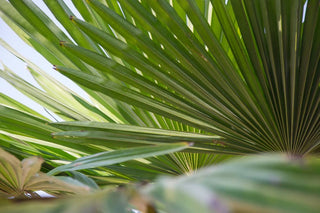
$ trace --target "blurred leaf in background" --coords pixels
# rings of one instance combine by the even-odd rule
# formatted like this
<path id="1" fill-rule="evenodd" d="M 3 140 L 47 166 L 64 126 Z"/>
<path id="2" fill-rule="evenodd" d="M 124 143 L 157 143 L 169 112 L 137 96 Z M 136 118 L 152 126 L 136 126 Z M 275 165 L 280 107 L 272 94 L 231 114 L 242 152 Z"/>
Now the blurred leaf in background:
<path id="1" fill-rule="evenodd" d="M 83 194 L 89 192 L 89 187 L 85 187 L 84 185 L 75 185 L 76 181 L 73 179 L 73 184 L 62 181 L 55 177 L 48 176 L 44 173 L 40 172 L 41 164 L 43 163 L 43 159 L 38 157 L 30 157 L 20 161 L 14 156 L 0 148 L 0 195 L 2 198 L 19 199 L 25 199 L 40 198 L 40 195 L 37 194 L 37 191 L 44 190 L 52 195 L 59 196 L 66 194 Z"/>
<path id="2" fill-rule="evenodd" d="M 33 212 L 36 207 L 38 213 L 47 212 L 55 212 L 59 213 L 76 212 L 88 213 L 99 212 L 133 212 L 137 211 L 144 212 L 181 212 L 188 213 L 201 212 L 205 213 L 214 212 L 224 213 L 233 212 L 256 212 L 317 213 L 320 207 L 320 162 L 317 157 L 299 158 L 291 158 L 284 154 L 266 154 L 258 156 L 254 155 L 240 159 L 234 159 L 224 163 L 199 170 L 196 174 L 187 176 L 159 178 L 154 183 L 130 185 L 116 189 L 110 187 L 85 196 L 52 200 L 45 202 L 30 201 L 15 205 L 9 204 L 3 205 L 2 210 L 8 213 L 19 212 Z"/>

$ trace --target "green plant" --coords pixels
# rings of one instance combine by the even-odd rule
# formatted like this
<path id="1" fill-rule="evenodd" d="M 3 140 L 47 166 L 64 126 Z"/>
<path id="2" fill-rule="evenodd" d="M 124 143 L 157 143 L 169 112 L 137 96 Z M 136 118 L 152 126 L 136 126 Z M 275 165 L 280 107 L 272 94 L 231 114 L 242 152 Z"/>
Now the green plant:
<path id="1" fill-rule="evenodd" d="M 89 102 L 49 76 L 1 40 L 1 44 L 27 64 L 28 69 L 43 90 L 31 85 L 6 67 L 0 72 L 0 76 L 47 109 L 64 122 L 54 122 L 1 93 L 0 120 L 0 146 L 18 156 L 40 155 L 47 161 L 42 170 L 53 173 L 81 169 L 82 173 L 94 179 L 99 185 L 124 184 L 134 181 L 153 180 L 160 174 L 174 175 L 194 173 L 198 168 L 214 164 L 235 155 L 269 152 L 284 152 L 291 156 L 300 157 L 318 153 L 320 136 L 319 114 L 320 52 L 320 25 L 319 0 L 270 1 L 218 0 L 143 0 L 139 1 L 123 0 L 103 0 L 71 1 L 82 17 L 75 16 L 65 1 L 43 1 L 68 33 L 69 37 L 31 1 L 1 0 L 0 17 L 28 44 L 34 48 L 53 64 L 55 69 L 82 87 L 90 97 Z"/>
<path id="2" fill-rule="evenodd" d="M 89 187 L 85 187 L 80 185 L 73 181 L 73 185 L 53 177 L 40 172 L 41 164 L 43 163 L 43 159 L 36 157 L 32 157 L 25 159 L 20 162 L 17 158 L 10 154 L 0 149 L 0 198 L 20 199 L 31 198 L 40 198 L 36 191 L 44 190 L 50 193 L 51 195 L 60 196 L 64 194 L 81 194 L 89 192 Z"/>
<path id="3" fill-rule="evenodd" d="M 217 166 L 205 168 L 193 175 L 158 179 L 152 184 L 146 184 L 130 185 L 126 188 L 109 188 L 90 194 L 43 203 L 37 202 L 30 202 L 16 206 L 9 204 L 3 206 L 2 210 L 9 213 L 18 212 L 34 212 L 35 206 L 38 213 L 47 212 L 59 213 L 76 212 L 88 213 L 97 212 L 119 213 L 124 212 L 133 212 L 129 209 L 134 209 L 144 212 L 183 212 L 187 213 L 200 212 L 206 213 L 213 212 L 283 212 L 298 213 L 302 212 L 317 213 L 320 206 L 320 172 L 320 162 L 318 158 L 310 157 L 303 159 L 291 159 L 284 154 L 266 154 L 258 156 L 251 156 L 222 163 Z"/>

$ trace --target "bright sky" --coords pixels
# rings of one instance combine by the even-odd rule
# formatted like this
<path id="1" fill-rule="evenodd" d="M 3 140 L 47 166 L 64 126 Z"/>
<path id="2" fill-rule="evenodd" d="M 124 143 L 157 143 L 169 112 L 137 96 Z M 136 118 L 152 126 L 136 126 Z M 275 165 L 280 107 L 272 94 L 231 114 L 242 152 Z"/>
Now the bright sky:
<path id="1" fill-rule="evenodd" d="M 39 54 L 31 47 L 27 45 L 8 27 L 4 21 L 0 17 L 0 38 L 5 41 L 20 53 L 30 60 L 38 66 L 43 70 L 79 94 L 85 96 L 83 91 L 71 81 L 60 74 L 57 71 L 53 70 L 53 66 L 49 63 Z M 25 64 L 20 60 L 15 57 L 2 47 L 0 45 L 0 68 L 2 68 L 2 64 L 4 64 L 20 76 L 26 80 L 34 85 L 38 86 L 36 82 L 32 77 L 27 69 Z M 42 114 L 47 115 L 43 107 L 33 101 L 21 93 L 9 84 L 4 80 L 0 78 L 0 92 L 5 94 L 34 109 Z M 55 20 L 54 16 L 53 16 L 49 10 L 45 5 L 42 0 L 37 0 L 33 1 L 52 19 Z M 73 11 L 76 15 L 77 14 L 74 9 Z M 67 5 L 70 0 L 66 1 Z"/>

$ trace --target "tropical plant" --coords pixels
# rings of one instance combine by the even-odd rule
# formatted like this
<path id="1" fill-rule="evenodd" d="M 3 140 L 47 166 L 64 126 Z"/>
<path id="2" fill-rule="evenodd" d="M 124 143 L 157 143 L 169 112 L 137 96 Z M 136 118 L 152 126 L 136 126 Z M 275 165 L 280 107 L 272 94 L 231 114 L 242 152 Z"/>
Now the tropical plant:
<path id="1" fill-rule="evenodd" d="M 198 168 L 211 165 L 236 155 L 279 151 L 298 157 L 314 154 L 318 154 L 320 141 L 320 62 L 320 5 L 318 0 L 269 1 L 219 0 L 104 0 L 71 1 L 67 4 L 63 1 L 43 0 L 64 29 L 60 29 L 34 2 L 26 0 L 0 0 L 0 16 L 24 41 L 35 49 L 53 65 L 55 69 L 82 87 L 90 97 L 88 101 L 54 79 L 2 41 L 1 45 L 26 63 L 28 69 L 42 89 L 28 83 L 4 65 L 0 76 L 51 112 L 54 118 L 63 122 L 53 122 L 52 118 L 44 116 L 3 94 L 0 97 L 0 146 L 19 157 L 41 155 L 46 161 L 42 169 L 52 175 L 61 172 L 68 175 L 75 170 L 79 170 L 102 186 L 109 184 L 124 184 L 134 181 L 153 180 L 161 174 L 174 175 L 194 173 Z M 266 161 L 266 167 L 271 168 L 263 176 L 277 172 L 278 167 Z M 260 199 L 255 199 L 255 192 L 247 196 L 258 204 L 265 197 L 262 191 Z M 238 192 L 230 190 L 230 194 L 222 194 L 234 198 Z M 283 201 L 284 205 L 292 205 L 279 197 L 272 197 L 278 201 Z M 168 212 L 180 204 L 169 203 Z M 199 181 L 201 187 L 210 186 L 209 182 Z M 301 182 L 293 178 L 292 185 L 288 184 L 288 190 L 293 190 L 294 181 Z M 155 196 L 166 205 L 166 198 Z M 218 194 L 220 189 L 207 187 Z M 242 172 L 251 171 L 245 165 Z M 303 190 L 308 186 L 299 185 L 299 189 Z M 228 174 L 222 172 L 218 179 Z M 241 175 L 241 170 L 237 170 L 237 175 Z M 316 203 L 316 198 L 308 208 Z M 72 4 L 79 14 L 71 8 Z"/>
<path id="2" fill-rule="evenodd" d="M 193 175 L 174 178 L 161 178 L 152 184 L 142 185 L 130 185 L 126 188 L 115 189 L 110 187 L 92 194 L 57 200 L 49 202 L 30 202 L 14 206 L 7 203 L 0 209 L 5 212 L 34 212 L 36 206 L 38 213 L 52 212 L 62 213 L 77 212 L 85 213 L 102 212 L 112 213 L 133 212 L 129 209 L 134 209 L 143 212 L 179 212 L 190 213 L 199 212 L 203 213 L 216 212 L 222 213 L 233 212 L 284 212 L 297 213 L 304 212 L 316 213 L 320 207 L 320 169 L 320 162 L 318 158 L 292 159 L 283 154 L 267 154 L 269 155 L 253 156 L 247 157 L 240 160 L 233 160 L 214 167 L 205 168 Z"/>
<path id="3" fill-rule="evenodd" d="M 20 199 L 29 198 L 39 198 L 40 196 L 36 191 L 44 190 L 48 192 L 52 195 L 59 196 L 69 193 L 74 194 L 79 194 L 89 192 L 89 187 L 84 187 L 84 185 L 74 184 L 72 185 L 68 183 L 51 176 L 49 176 L 39 171 L 43 162 L 43 159 L 36 157 L 32 157 L 25 159 L 21 162 L 14 156 L 6 152 L 0 148 L 0 198 Z M 73 183 L 77 183 L 75 180 Z"/>

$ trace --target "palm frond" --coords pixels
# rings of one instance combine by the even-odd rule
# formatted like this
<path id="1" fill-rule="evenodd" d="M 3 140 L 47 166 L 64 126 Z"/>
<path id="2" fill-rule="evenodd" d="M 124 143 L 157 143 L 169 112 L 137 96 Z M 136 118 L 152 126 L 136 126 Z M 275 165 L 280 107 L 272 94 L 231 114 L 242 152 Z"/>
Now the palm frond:
<path id="1" fill-rule="evenodd" d="M 299 155 L 318 152 L 320 136 L 319 113 L 320 94 L 319 89 L 320 25 L 319 2 L 315 0 L 295 0 L 291 3 L 284 1 L 253 1 L 233 0 L 191 1 L 174 0 L 144 1 L 113 0 L 103 1 L 93 0 L 72 2 L 80 15 L 75 14 L 64 1 L 44 1 L 65 30 L 61 30 L 33 1 L 2 0 L 0 6 L 0 16 L 25 42 L 37 50 L 61 73 L 80 85 L 87 93 L 91 101 L 86 100 L 48 76 L 31 62 L 20 55 L 3 42 L 0 44 L 27 63 L 30 72 L 39 83 L 43 90 L 37 88 L 25 81 L 5 67 L 0 73 L 3 78 L 47 108 L 63 121 L 100 121 L 101 125 L 110 124 L 115 131 L 111 134 L 105 129 L 101 130 L 91 129 L 90 124 L 64 132 L 57 128 L 45 124 L 47 119 L 5 97 L 6 107 L 1 108 L 1 122 L 9 122 L 1 127 L 5 135 L 22 140 L 38 150 L 59 145 L 67 148 L 72 154 L 61 151 L 58 155 L 68 162 L 75 156 L 79 157 L 129 146 L 139 146 L 143 143 L 155 144 L 161 141 L 155 135 L 164 129 L 171 130 L 162 142 L 167 143 L 186 141 L 196 144 L 183 152 L 152 158 L 153 165 L 164 163 L 174 173 L 198 168 L 198 162 L 212 162 L 215 153 L 234 154 L 243 154 L 278 151 Z M 132 125 L 133 129 L 138 130 L 138 126 L 151 128 L 143 130 L 143 136 L 122 131 L 123 125 Z M 175 138 L 176 132 L 195 134 L 208 139 L 199 141 L 195 138 Z M 27 130 L 22 134 L 22 125 L 27 125 Z M 41 144 L 34 145 L 36 139 L 41 139 Z M 22 117 L 22 121 L 13 117 L 18 115 Z M 54 131 L 55 139 L 50 136 Z M 122 168 L 115 166 L 119 172 Z M 45 151 L 54 155 L 50 150 Z"/>
<path id="2" fill-rule="evenodd" d="M 213 166 L 200 170 L 195 174 L 189 176 L 160 178 L 152 184 L 140 184 L 132 185 L 115 190 L 108 188 L 88 195 L 75 198 L 58 199 L 48 202 L 42 202 L 33 201 L 26 203 L 11 204 L 3 205 L 2 210 L 9 213 L 14 212 L 34 212 L 35 206 L 38 212 L 84 212 L 130 212 L 138 210 L 142 212 L 184 212 L 188 213 L 199 212 L 273 212 L 314 213 L 318 211 L 320 198 L 319 189 L 319 160 L 311 156 L 304 159 L 293 159 L 283 154 L 267 154 L 269 155 L 252 156 L 223 163 L 218 166 Z"/>

